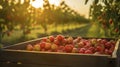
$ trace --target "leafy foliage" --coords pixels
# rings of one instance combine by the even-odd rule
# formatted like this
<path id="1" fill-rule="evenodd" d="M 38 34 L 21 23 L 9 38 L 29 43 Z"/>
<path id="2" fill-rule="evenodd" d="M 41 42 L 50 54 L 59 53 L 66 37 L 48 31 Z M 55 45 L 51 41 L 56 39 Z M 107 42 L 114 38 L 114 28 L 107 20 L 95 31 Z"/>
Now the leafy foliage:
<path id="1" fill-rule="evenodd" d="M 54 5 L 50 4 L 48 0 L 44 0 L 43 10 L 40 6 L 40 8 L 36 8 L 30 5 L 30 1 L 32 0 L 24 0 L 23 4 L 21 1 L 23 0 L 0 0 L 0 15 L 1 13 L 0 18 L 0 42 L 2 38 L 2 37 L 7 34 L 9 36 L 10 36 L 13 30 L 17 28 L 18 30 L 22 30 L 24 35 L 29 34 L 31 30 L 31 26 L 32 27 L 36 25 L 41 25 L 43 28 L 45 32 L 46 33 L 48 29 L 47 26 L 48 25 L 52 24 L 56 24 L 57 27 L 57 24 L 63 24 L 67 23 L 71 21 L 77 21 L 78 23 L 83 22 L 88 22 L 90 21 L 81 16 L 75 11 L 70 8 L 64 1 L 62 1 L 59 7 L 58 7 Z"/>
<path id="2" fill-rule="evenodd" d="M 99 22 L 104 29 L 105 33 L 106 31 L 105 35 L 108 37 L 120 37 L 120 4 L 119 6 L 120 2 L 119 0 L 94 0 L 93 3 L 90 8 L 90 17 L 95 21 L 99 21 Z"/>

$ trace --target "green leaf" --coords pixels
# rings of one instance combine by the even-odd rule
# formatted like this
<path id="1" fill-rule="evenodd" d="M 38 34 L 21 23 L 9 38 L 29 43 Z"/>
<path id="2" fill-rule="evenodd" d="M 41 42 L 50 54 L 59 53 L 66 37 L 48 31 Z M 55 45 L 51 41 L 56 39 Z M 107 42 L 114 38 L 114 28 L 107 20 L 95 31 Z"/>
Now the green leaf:
<path id="1" fill-rule="evenodd" d="M 96 5 L 99 1 L 100 0 L 98 0 L 93 1 L 95 2 Z"/>
<path id="2" fill-rule="evenodd" d="M 110 2 L 112 4 L 114 0 L 109 0 L 109 4 Z"/>
<path id="3" fill-rule="evenodd" d="M 106 0 L 105 0 L 104 4 L 105 2 L 105 5 L 109 5 L 108 1 Z"/>

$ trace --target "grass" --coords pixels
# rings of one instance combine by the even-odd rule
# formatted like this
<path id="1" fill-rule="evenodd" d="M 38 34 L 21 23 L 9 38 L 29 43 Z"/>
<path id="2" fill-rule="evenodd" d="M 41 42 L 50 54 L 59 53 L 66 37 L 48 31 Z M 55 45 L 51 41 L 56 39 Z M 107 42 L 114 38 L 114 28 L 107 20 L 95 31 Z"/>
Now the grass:
<path id="1" fill-rule="evenodd" d="M 72 36 L 77 37 L 75 36 L 90 37 L 106 37 L 104 35 L 104 31 L 100 28 L 99 24 L 95 23 L 80 24 L 76 24 L 72 23 L 74 24 L 69 24 L 69 27 L 68 24 L 64 25 L 65 26 L 61 25 L 58 25 L 56 30 L 56 27 L 53 25 L 49 25 L 48 28 L 47 35 L 64 34 L 62 35 L 68 36 Z M 8 37 L 6 34 L 3 39 L 3 41 L 2 39 L 3 44 L 7 45 L 11 45 L 16 43 L 28 40 L 33 39 L 40 37 L 44 36 L 42 35 L 46 36 L 44 33 L 44 31 L 42 27 L 40 26 L 35 26 L 37 27 L 33 29 L 30 34 L 24 37 L 22 33 L 22 31 L 18 30 L 20 31 L 15 31 L 11 34 L 12 35 Z"/>

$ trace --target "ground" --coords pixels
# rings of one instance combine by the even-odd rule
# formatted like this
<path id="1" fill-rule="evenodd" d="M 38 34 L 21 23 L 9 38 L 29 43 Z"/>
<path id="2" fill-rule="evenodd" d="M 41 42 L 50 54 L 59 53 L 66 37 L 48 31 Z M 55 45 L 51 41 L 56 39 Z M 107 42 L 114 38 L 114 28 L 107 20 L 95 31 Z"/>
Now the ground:
<path id="1" fill-rule="evenodd" d="M 75 36 L 90 37 L 106 37 L 104 36 L 104 32 L 99 26 L 99 24 L 95 23 L 83 23 L 79 24 L 69 24 L 69 27 L 68 24 L 64 25 L 65 26 L 61 25 L 58 25 L 56 30 L 53 26 L 48 26 L 48 29 L 47 34 L 48 32 L 47 36 L 52 35 L 62 34 L 66 36 L 70 36 L 77 37 Z M 13 33 L 9 36 L 5 35 L 3 39 L 2 38 L 2 43 L 6 45 L 4 46 L 10 45 L 21 42 L 26 41 L 32 39 L 39 38 L 47 35 L 44 34 L 44 30 L 39 26 L 35 26 L 37 27 L 34 29 L 32 29 L 31 33 L 25 36 L 24 37 L 21 30 L 17 30 L 13 31 Z"/>

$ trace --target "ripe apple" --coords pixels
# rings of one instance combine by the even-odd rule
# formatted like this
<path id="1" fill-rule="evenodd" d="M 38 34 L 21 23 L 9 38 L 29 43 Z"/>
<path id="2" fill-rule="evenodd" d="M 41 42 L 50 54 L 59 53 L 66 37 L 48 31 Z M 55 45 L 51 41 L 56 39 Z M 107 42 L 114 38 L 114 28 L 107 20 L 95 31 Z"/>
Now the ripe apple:
<path id="1" fill-rule="evenodd" d="M 44 49 L 45 47 L 46 42 L 42 42 L 39 44 L 41 49 Z"/>
<path id="2" fill-rule="evenodd" d="M 112 50 L 108 50 L 108 54 L 111 55 L 112 55 L 113 51 Z"/>
<path id="3" fill-rule="evenodd" d="M 54 36 L 49 36 L 49 38 L 50 42 L 54 42 L 54 38 L 55 40 Z"/>
<path id="4" fill-rule="evenodd" d="M 103 53 L 104 49 L 102 46 L 96 46 L 95 51 L 98 52 Z"/>
<path id="5" fill-rule="evenodd" d="M 86 46 L 85 44 L 84 48 L 88 48 L 91 47 L 91 43 L 90 42 L 86 42 Z"/>
<path id="6" fill-rule="evenodd" d="M 54 44 L 59 45 L 60 45 L 60 41 L 59 41 L 55 39 L 54 42 Z"/>
<path id="7" fill-rule="evenodd" d="M 63 39 L 62 41 L 62 45 L 66 45 L 67 43 L 67 39 Z"/>
<path id="8" fill-rule="evenodd" d="M 58 49 L 58 45 L 54 44 L 51 45 L 51 50 L 53 51 L 57 51 Z"/>
<path id="9" fill-rule="evenodd" d="M 94 53 L 90 50 L 86 50 L 85 53 L 86 54 L 92 54 Z"/>
<path id="10" fill-rule="evenodd" d="M 65 51 L 70 53 L 70 51 L 71 53 L 73 49 L 73 45 L 69 44 L 68 44 L 66 45 L 65 46 Z"/>
<path id="11" fill-rule="evenodd" d="M 73 44 L 77 44 L 79 42 L 78 39 L 74 39 L 73 42 Z"/>
<path id="12" fill-rule="evenodd" d="M 61 44 L 58 48 L 58 52 L 64 52 L 65 51 L 65 47 L 62 45 Z"/>
<path id="13" fill-rule="evenodd" d="M 107 49 L 111 48 L 112 44 L 111 42 L 108 42 L 104 44 L 105 48 L 109 48 Z"/>
<path id="14" fill-rule="evenodd" d="M 91 39 L 91 43 L 94 45 L 97 44 L 97 39 Z"/>
<path id="15" fill-rule="evenodd" d="M 46 43 L 45 46 L 46 51 L 47 50 L 51 49 L 51 43 Z"/>
<path id="16" fill-rule="evenodd" d="M 86 49 L 84 48 L 80 48 L 79 53 L 85 53 Z"/>
<path id="17" fill-rule="evenodd" d="M 32 51 L 33 50 L 33 46 L 30 44 L 27 45 L 27 50 Z"/>
<path id="18" fill-rule="evenodd" d="M 78 44 L 78 47 L 81 48 L 85 46 L 86 45 L 82 42 L 84 41 L 80 41 Z"/>
<path id="19" fill-rule="evenodd" d="M 62 41 L 64 38 L 64 36 L 62 35 L 57 35 L 56 38 L 58 41 Z"/>
<path id="20" fill-rule="evenodd" d="M 73 37 L 68 37 L 67 40 L 68 45 L 69 44 L 73 44 Z"/>
<path id="21" fill-rule="evenodd" d="M 107 40 L 106 39 L 102 39 L 101 42 L 101 44 L 103 44 L 107 43 Z"/>
<path id="22" fill-rule="evenodd" d="M 113 22 L 113 20 L 111 19 L 109 19 L 109 23 L 112 24 Z"/>
<path id="23" fill-rule="evenodd" d="M 87 49 L 90 50 L 93 52 L 95 52 L 95 47 L 92 47 L 92 46 Z"/>
<path id="24" fill-rule="evenodd" d="M 37 44 L 33 46 L 35 47 L 33 49 L 36 51 L 40 51 L 40 46 L 41 45 Z"/>

